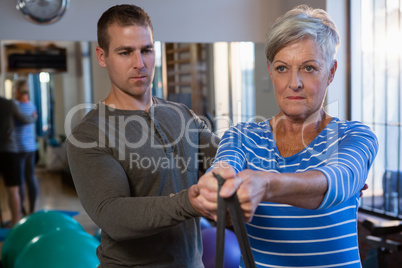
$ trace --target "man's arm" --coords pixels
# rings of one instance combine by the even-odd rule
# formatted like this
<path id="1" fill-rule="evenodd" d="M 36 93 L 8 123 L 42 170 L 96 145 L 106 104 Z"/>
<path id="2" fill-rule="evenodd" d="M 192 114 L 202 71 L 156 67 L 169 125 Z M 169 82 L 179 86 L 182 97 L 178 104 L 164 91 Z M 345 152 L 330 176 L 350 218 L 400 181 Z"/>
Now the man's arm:
<path id="1" fill-rule="evenodd" d="M 199 142 L 199 149 L 198 147 L 199 155 L 199 163 L 200 161 L 199 170 L 204 173 L 211 167 L 216 155 L 220 140 L 220 138 L 212 132 L 209 128 L 202 120 L 197 117 L 198 124 Z"/>
<path id="2" fill-rule="evenodd" d="M 204 174 L 212 165 L 214 161 L 219 144 L 220 138 L 212 132 L 209 128 L 198 116 L 191 112 L 197 127 L 199 144 L 198 145 L 199 174 Z M 214 216 L 203 204 L 199 202 L 198 197 L 200 193 L 198 185 L 192 185 L 189 189 L 188 194 L 189 200 L 192 206 L 197 213 L 201 216 L 212 219 Z"/>
<path id="3" fill-rule="evenodd" d="M 124 240 L 149 236 L 158 233 L 171 226 L 175 225 L 198 215 L 191 206 L 188 197 L 188 190 L 184 190 L 178 193 L 167 196 L 137 197 L 132 197 L 127 176 L 124 170 L 118 161 L 104 148 L 92 147 L 94 148 L 84 148 L 75 141 L 75 145 L 69 140 L 68 147 L 68 159 L 74 182 L 78 195 L 83 206 L 94 222 L 114 240 Z M 78 140 L 83 143 L 88 144 L 95 141 L 82 135 Z"/>

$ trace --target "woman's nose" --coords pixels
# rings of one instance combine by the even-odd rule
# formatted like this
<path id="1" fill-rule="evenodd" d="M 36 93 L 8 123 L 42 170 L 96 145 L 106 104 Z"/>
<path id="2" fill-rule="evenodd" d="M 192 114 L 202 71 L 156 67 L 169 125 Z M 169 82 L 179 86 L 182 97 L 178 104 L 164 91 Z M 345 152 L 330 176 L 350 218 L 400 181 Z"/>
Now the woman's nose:
<path id="1" fill-rule="evenodd" d="M 300 75 L 299 70 L 292 70 L 291 73 L 291 75 L 289 83 L 289 88 L 291 88 L 293 90 L 297 90 L 301 88 L 302 88 L 303 84 L 302 83 L 302 79 Z"/>

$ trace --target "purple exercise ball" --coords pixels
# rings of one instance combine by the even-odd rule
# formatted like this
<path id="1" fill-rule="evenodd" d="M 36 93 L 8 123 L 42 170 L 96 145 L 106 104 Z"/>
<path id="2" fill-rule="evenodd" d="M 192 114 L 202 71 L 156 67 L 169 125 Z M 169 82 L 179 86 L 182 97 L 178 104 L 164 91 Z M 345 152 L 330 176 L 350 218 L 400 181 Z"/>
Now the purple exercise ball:
<path id="1" fill-rule="evenodd" d="M 241 253 L 239 245 L 235 233 L 230 230 L 225 229 L 224 258 L 224 268 L 238 268 L 240 263 Z M 215 266 L 216 237 L 217 231 L 217 227 L 211 227 L 206 229 L 202 230 L 202 234 L 203 252 L 202 260 L 205 268 L 214 268 Z"/>
<path id="2" fill-rule="evenodd" d="M 212 227 L 211 223 L 205 218 L 203 217 L 200 218 L 200 222 L 201 230 L 202 230 Z"/>

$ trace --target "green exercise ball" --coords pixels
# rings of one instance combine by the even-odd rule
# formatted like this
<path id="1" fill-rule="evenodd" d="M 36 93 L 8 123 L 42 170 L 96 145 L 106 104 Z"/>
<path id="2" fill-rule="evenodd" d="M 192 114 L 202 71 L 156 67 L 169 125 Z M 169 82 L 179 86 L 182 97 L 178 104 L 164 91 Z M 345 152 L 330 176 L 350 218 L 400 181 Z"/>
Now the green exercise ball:
<path id="1" fill-rule="evenodd" d="M 84 231 L 80 231 L 75 229 L 64 228 L 64 229 L 55 230 L 39 236 L 35 238 L 28 244 L 26 246 L 16 259 L 14 268 L 81 268 L 95 268 L 100 264 L 96 254 L 96 249 L 100 243 L 97 239 Z"/>
<path id="2" fill-rule="evenodd" d="M 99 228 L 94 235 L 95 238 L 101 242 L 101 229 Z"/>
<path id="3" fill-rule="evenodd" d="M 3 243 L 1 255 L 1 258 L 4 268 L 13 268 L 16 258 L 23 250 L 26 245 L 34 238 L 40 235 L 56 230 L 66 228 L 75 229 L 80 231 L 84 231 L 83 227 L 74 219 L 72 217 L 57 211 L 39 211 L 21 219 L 10 231 L 7 235 Z"/>

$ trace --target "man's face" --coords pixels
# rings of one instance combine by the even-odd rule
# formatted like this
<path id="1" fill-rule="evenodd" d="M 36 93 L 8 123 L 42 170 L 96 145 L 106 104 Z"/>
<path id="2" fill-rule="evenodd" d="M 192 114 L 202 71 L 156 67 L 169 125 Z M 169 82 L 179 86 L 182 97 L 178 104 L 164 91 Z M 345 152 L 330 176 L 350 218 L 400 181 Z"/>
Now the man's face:
<path id="1" fill-rule="evenodd" d="M 154 41 L 152 35 L 152 30 L 147 26 L 121 26 L 114 24 L 107 29 L 110 39 L 107 57 L 104 50 L 99 47 L 96 49 L 98 61 L 101 67 L 107 68 L 112 85 L 112 90 L 137 98 L 150 93 L 150 87 L 154 77 L 155 61 Z"/>

